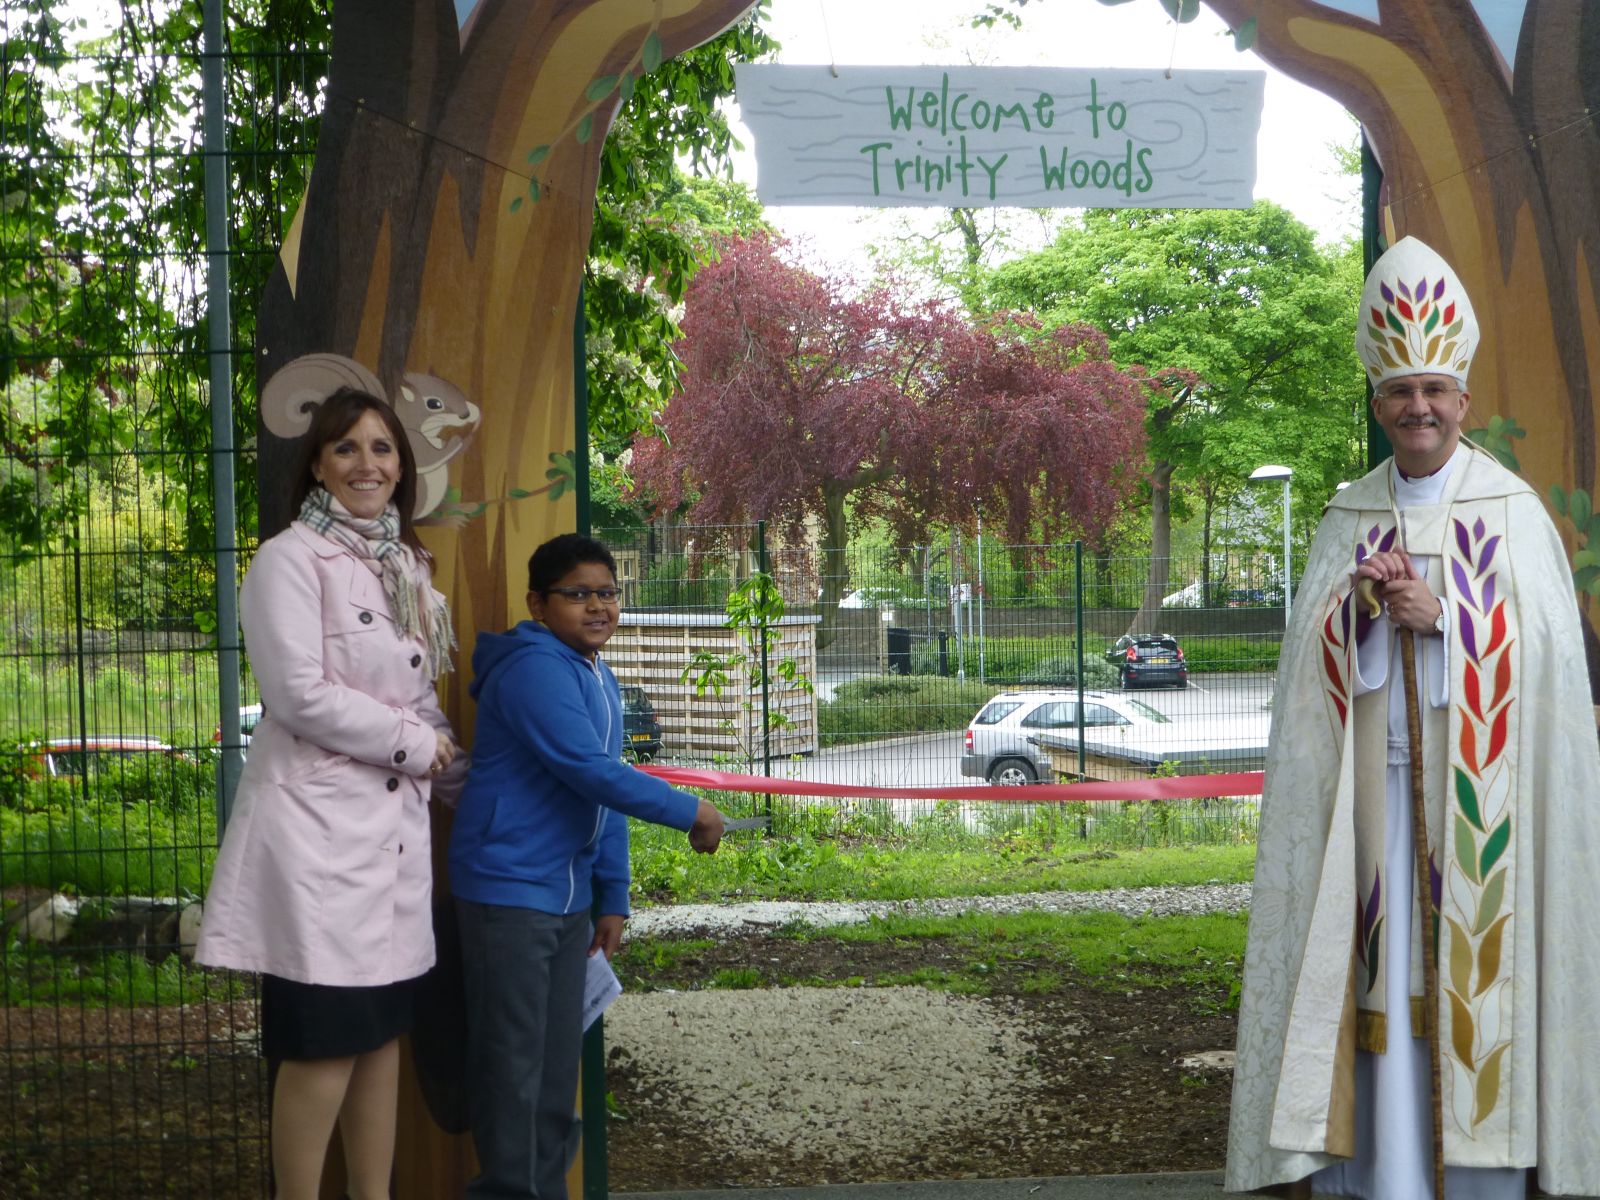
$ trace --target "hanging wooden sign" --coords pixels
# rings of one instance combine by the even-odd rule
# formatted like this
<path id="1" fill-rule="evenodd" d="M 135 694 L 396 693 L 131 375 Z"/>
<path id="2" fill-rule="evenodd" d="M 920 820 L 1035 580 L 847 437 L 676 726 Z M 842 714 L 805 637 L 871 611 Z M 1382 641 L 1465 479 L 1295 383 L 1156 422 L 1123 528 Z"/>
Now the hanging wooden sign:
<path id="1" fill-rule="evenodd" d="M 1258 71 L 1165 71 L 971 67 L 843 67 L 749 64 L 737 66 L 737 93 L 743 119 L 755 135 L 759 198 L 766 204 L 967 207 L 1247 207 L 1251 204 L 1265 75 Z"/>

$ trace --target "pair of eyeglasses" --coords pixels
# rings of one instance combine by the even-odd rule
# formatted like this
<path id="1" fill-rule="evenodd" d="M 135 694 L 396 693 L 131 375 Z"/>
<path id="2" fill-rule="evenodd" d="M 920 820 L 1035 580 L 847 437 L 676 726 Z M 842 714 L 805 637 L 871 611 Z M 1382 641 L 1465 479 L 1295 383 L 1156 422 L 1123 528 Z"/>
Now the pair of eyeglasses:
<path id="1" fill-rule="evenodd" d="M 1414 394 L 1420 394 L 1424 400 L 1431 403 L 1441 400 L 1450 395 L 1458 393 L 1460 389 L 1453 386 L 1430 383 L 1423 385 L 1388 387 L 1379 390 L 1377 394 L 1383 401 L 1400 401 L 1407 400 Z"/>
<path id="2" fill-rule="evenodd" d="M 591 597 L 598 598 L 603 604 L 615 604 L 619 602 L 622 592 L 620 588 L 612 587 L 598 588 L 576 587 L 551 587 L 546 593 L 559 595 L 574 603 L 587 603 Z"/>

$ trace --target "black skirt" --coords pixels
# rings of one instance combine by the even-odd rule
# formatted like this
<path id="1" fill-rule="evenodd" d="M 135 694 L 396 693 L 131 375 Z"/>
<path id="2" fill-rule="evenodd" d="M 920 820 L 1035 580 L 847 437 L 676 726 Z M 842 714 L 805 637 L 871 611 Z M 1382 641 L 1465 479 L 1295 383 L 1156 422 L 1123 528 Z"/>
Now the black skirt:
<path id="1" fill-rule="evenodd" d="M 301 983 L 264 973 L 261 977 L 260 1010 L 262 1054 L 270 1060 L 309 1060 L 346 1057 L 375 1050 L 413 1029 L 415 979 L 374 986 L 333 986 Z"/>

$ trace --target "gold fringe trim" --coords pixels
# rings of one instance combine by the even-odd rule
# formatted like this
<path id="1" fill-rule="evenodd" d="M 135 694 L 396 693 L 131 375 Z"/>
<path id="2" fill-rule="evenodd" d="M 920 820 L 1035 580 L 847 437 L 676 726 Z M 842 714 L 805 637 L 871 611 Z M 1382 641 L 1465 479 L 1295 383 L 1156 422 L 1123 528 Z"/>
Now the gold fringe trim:
<path id="1" fill-rule="evenodd" d="M 1385 1013 L 1361 1009 L 1357 1011 L 1356 1019 L 1357 1048 L 1367 1052 L 1381 1054 L 1387 1052 L 1387 1018 Z M 1424 1003 L 1421 997 L 1411 997 L 1409 1004 L 1409 1019 L 1411 1035 L 1417 1039 L 1426 1036 Z"/>

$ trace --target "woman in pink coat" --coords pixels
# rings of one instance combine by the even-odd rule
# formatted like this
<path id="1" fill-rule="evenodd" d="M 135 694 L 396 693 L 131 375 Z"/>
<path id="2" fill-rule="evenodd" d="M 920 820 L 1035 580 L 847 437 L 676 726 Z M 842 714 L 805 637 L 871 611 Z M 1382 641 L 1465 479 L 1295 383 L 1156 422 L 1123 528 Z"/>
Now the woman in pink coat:
<path id="1" fill-rule="evenodd" d="M 432 561 L 411 527 L 417 477 L 411 450 L 393 410 L 382 399 L 348 388 L 334 393 L 314 412 L 294 477 L 299 519 L 259 548 L 242 588 L 241 617 L 247 650 L 264 702 L 208 892 L 196 959 L 205 964 L 261 973 L 261 1042 L 272 1069 L 272 1163 L 279 1200 L 317 1197 L 325 1149 L 338 1122 L 354 1200 L 389 1196 L 399 1069 L 398 1038 L 412 1027 L 413 983 L 434 963 L 428 799 L 433 789 L 459 785 L 461 761 L 433 688 L 454 644 L 446 602 L 431 586 Z"/>

